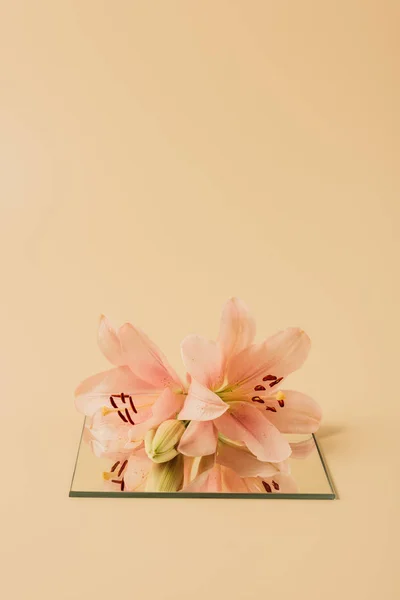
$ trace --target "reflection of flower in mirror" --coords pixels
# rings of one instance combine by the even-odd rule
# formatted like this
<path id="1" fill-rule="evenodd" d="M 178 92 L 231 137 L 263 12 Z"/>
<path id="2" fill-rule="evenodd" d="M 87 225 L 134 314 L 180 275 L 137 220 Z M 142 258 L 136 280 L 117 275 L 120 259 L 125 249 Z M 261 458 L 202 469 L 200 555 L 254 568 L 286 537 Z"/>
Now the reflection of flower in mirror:
<path id="1" fill-rule="evenodd" d="M 110 470 L 103 474 L 106 487 L 116 491 L 185 491 L 192 492 L 295 493 L 296 486 L 288 466 L 287 458 L 304 458 L 315 446 L 313 439 L 296 444 L 290 444 L 285 434 L 310 434 L 316 431 L 322 418 L 320 408 L 311 398 L 299 392 L 279 388 L 289 374 L 300 367 L 307 356 L 310 346 L 310 338 L 299 328 L 289 328 L 259 343 L 254 343 L 255 323 L 243 301 L 233 298 L 224 305 L 217 342 L 193 335 L 184 339 L 181 346 L 183 361 L 187 372 L 184 384 L 161 352 L 142 331 L 127 323 L 116 331 L 103 316 L 100 320 L 98 338 L 100 349 L 114 367 L 84 380 L 76 389 L 76 407 L 87 416 L 84 438 L 96 456 L 110 459 Z"/>

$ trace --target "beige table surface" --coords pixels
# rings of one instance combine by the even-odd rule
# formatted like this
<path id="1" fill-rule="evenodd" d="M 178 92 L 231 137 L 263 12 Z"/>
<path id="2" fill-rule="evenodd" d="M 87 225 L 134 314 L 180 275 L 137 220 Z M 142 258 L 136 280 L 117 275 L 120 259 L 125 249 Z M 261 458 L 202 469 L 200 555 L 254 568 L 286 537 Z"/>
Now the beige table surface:
<path id="1" fill-rule="evenodd" d="M 8 600 L 131 599 L 275 598 L 393 600 L 399 597 L 398 547 L 399 531 L 399 177 L 399 3 L 386 1 L 290 2 L 207 0 L 201 1 L 1 1 L 0 197 L 2 450 L 0 560 L 2 597 Z M 222 304 L 231 294 L 241 296 L 255 311 L 260 337 L 288 325 L 301 325 L 313 338 L 313 351 L 304 369 L 293 377 L 292 384 L 318 399 L 326 413 L 320 439 L 341 498 L 337 501 L 272 501 L 68 499 L 68 492 L 82 420 L 73 407 L 73 389 L 82 378 L 107 366 L 95 344 L 97 316 L 105 311 L 117 324 L 128 319 L 143 327 L 178 365 L 180 339 L 190 331 L 215 336 Z"/>

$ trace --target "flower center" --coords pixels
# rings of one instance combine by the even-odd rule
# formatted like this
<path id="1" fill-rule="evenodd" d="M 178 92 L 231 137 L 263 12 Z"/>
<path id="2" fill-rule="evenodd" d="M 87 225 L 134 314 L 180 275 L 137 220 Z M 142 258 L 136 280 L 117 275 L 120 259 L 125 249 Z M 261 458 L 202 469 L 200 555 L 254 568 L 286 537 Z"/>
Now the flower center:
<path id="1" fill-rule="evenodd" d="M 105 405 L 102 409 L 103 417 L 111 413 L 116 412 L 121 420 L 126 423 L 130 423 L 132 425 L 136 425 L 131 415 L 138 412 L 135 406 L 131 395 L 123 393 L 117 394 L 112 394 L 109 398 L 112 409 Z"/>
<path id="2" fill-rule="evenodd" d="M 112 465 L 111 469 L 107 472 L 103 472 L 103 479 L 107 481 L 111 481 L 113 483 L 120 485 L 120 490 L 124 492 L 125 484 L 123 474 L 127 466 L 128 460 L 122 461 L 124 462 L 118 461 Z"/>
<path id="3" fill-rule="evenodd" d="M 267 493 L 272 493 L 272 488 L 270 484 L 264 481 L 262 481 L 263 486 Z M 271 482 L 274 489 L 278 491 L 280 488 L 279 484 L 273 480 Z"/>

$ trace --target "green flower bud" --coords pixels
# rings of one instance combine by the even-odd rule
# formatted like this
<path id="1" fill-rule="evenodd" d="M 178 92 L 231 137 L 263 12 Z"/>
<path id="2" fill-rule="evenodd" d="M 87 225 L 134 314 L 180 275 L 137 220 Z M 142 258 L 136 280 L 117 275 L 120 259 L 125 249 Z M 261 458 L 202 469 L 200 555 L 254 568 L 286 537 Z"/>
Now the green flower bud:
<path id="1" fill-rule="evenodd" d="M 146 491 L 155 492 L 176 492 L 181 488 L 183 481 L 183 455 L 179 454 L 174 458 L 167 462 L 154 464 L 147 479 Z"/>
<path id="2" fill-rule="evenodd" d="M 185 430 L 185 427 L 182 421 L 175 420 L 171 419 L 164 422 L 156 429 L 150 430 L 145 437 L 145 450 L 149 458 L 156 463 L 163 463 L 169 461 L 179 454 L 176 448 Z"/>

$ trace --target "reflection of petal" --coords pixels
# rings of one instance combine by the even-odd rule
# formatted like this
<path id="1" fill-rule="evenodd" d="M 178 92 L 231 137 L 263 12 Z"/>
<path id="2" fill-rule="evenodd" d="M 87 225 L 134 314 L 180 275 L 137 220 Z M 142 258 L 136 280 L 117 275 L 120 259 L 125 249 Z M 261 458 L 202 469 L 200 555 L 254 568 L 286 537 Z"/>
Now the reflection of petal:
<path id="1" fill-rule="evenodd" d="M 196 457 L 214 454 L 217 443 L 217 431 L 214 426 L 212 421 L 191 421 L 180 440 L 178 451 L 187 456 L 191 456 Z"/>
<path id="2" fill-rule="evenodd" d="M 223 467 L 221 472 L 222 476 L 222 491 L 229 493 L 247 493 L 247 486 L 244 479 L 238 475 L 235 471 L 229 468 Z"/>
<path id="3" fill-rule="evenodd" d="M 272 476 L 279 472 L 278 463 L 263 462 L 259 460 L 245 447 L 235 447 L 225 443 L 219 443 L 218 447 L 217 460 L 218 463 L 233 470 L 241 477 L 249 477 L 262 476 L 267 477 Z"/>
<path id="4" fill-rule="evenodd" d="M 214 457 L 208 456 L 203 459 L 200 462 L 196 477 L 187 485 L 181 490 L 190 493 L 221 492 L 222 490 L 222 482 L 221 469 L 220 465 L 215 464 Z"/>
<path id="5" fill-rule="evenodd" d="M 316 445 L 313 436 L 307 439 L 299 442 L 291 443 L 290 444 L 292 451 L 291 458 L 298 459 L 303 459 L 308 457 L 311 453 L 315 451 Z"/>
<path id="6" fill-rule="evenodd" d="M 125 487 L 126 491 L 135 491 L 146 480 L 153 463 L 147 456 L 143 448 L 130 456 L 124 475 Z"/>
<path id="7" fill-rule="evenodd" d="M 298 493 L 298 486 L 293 476 L 281 473 L 279 473 L 269 478 L 262 477 L 254 478 L 246 478 L 246 484 L 247 484 L 249 493 L 286 494 L 294 494 Z"/>
<path id="8" fill-rule="evenodd" d="M 246 402 L 231 402 L 229 411 L 215 420 L 215 424 L 220 432 L 229 439 L 240 442 L 244 442 L 248 448 L 259 460 L 271 462 L 280 462 L 288 458 L 291 452 L 290 446 L 286 440 L 274 426 L 269 421 L 266 416 L 262 413 L 254 406 Z"/>

